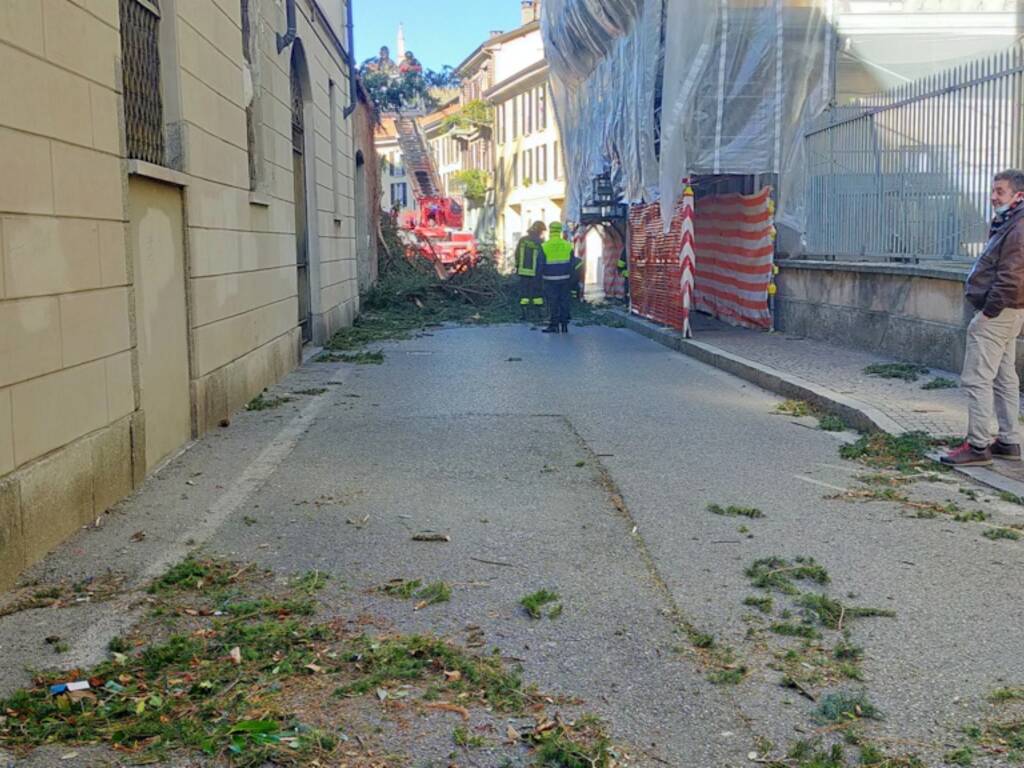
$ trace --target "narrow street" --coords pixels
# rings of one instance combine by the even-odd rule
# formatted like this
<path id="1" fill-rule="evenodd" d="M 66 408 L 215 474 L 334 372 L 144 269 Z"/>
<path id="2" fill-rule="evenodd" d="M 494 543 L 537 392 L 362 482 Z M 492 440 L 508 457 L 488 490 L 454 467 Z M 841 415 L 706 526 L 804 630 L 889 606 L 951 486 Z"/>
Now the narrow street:
<path id="1" fill-rule="evenodd" d="M 382 365 L 308 362 L 263 397 L 291 396 L 281 407 L 247 412 L 191 446 L 111 512 L 26 573 L 21 582 L 45 585 L 128 574 L 111 599 L 13 611 L 0 618 L 0 697 L 31 683 L 31 669 L 87 667 L 107 658 L 109 640 L 149 621 L 144 586 L 190 553 L 270 569 L 279 580 L 313 571 L 330 577 L 318 597 L 317 620 L 355 621 L 366 634 L 429 633 L 487 652 L 496 649 L 569 718 L 591 713 L 605 721 L 620 765 L 737 766 L 784 759 L 795 743 L 831 732 L 820 711 L 829 693 L 851 692 L 878 708 L 878 719 L 859 709 L 851 716 L 863 741 L 895 756 L 915 754 L 928 766 L 964 745 L 964 727 L 977 726 L 984 744 L 996 706 L 987 698 L 997 689 L 1019 690 L 1022 541 L 988 539 L 981 534 L 1024 522 L 1024 508 L 944 475 L 879 473 L 838 454 L 857 435 L 819 430 L 814 419 L 780 414 L 779 398 L 623 329 L 592 326 L 550 338 L 521 326 L 443 329 L 385 345 Z M 337 710 L 350 750 L 323 765 L 495 766 L 532 764 L 528 749 L 505 743 L 505 722 L 497 713 L 472 710 L 466 725 L 481 741 L 452 746 L 459 716 L 436 710 L 402 714 L 382 687 L 359 715 Z M 53 746 L 36 750 L 16 765 L 114 765 L 122 758 L 98 747 Z M 420 607 L 378 589 L 395 578 L 450 585 L 450 600 Z M 838 618 L 812 625 L 792 585 L 821 591 L 844 605 Z M 562 612 L 531 619 L 519 600 L 543 588 L 557 593 Z M 745 571 L 764 557 L 779 589 L 757 589 Z M 826 584 L 801 582 L 796 558 L 812 558 L 827 571 Z M 974 765 L 1004 765 L 998 750 L 975 748 Z M 890 484 L 915 502 L 907 506 L 872 490 Z M 833 647 L 848 647 L 853 668 L 836 664 Z M 966 523 L 953 519 L 974 509 L 985 513 Z M 414 541 L 418 533 L 441 534 L 442 541 Z M 851 606 L 869 607 L 884 615 L 860 616 Z M 25 590 L 0 601 L 9 608 Z"/>

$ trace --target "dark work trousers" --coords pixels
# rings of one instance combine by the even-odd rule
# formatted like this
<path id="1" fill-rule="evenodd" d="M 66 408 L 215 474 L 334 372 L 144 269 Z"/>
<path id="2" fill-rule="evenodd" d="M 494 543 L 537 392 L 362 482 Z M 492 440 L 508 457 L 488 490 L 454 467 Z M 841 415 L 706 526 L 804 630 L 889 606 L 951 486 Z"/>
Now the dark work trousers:
<path id="1" fill-rule="evenodd" d="M 519 287 L 520 305 L 525 307 L 529 305 L 538 306 L 542 306 L 544 302 L 543 298 L 544 294 L 542 282 L 542 278 L 538 276 L 525 276 L 519 275 Z"/>
<path id="2" fill-rule="evenodd" d="M 546 299 L 550 313 L 550 324 L 554 326 L 563 323 L 567 324 L 570 319 L 570 296 L 572 287 L 570 278 L 563 280 L 544 280 Z"/>

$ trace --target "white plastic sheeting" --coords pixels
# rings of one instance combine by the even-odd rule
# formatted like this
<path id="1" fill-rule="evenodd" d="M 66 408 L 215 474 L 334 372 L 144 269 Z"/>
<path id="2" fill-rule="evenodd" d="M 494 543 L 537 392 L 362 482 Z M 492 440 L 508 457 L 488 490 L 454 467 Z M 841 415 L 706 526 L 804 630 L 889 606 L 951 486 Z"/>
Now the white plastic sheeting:
<path id="1" fill-rule="evenodd" d="M 567 218 L 578 219 L 579 206 L 589 195 L 591 179 L 607 170 L 628 201 L 648 199 L 657 192 L 658 167 L 654 149 L 655 133 L 654 101 L 659 62 L 662 0 L 550 0 L 544 7 L 545 48 L 550 67 L 553 101 L 560 128 L 567 174 Z M 585 34 L 596 16 L 601 18 L 600 35 Z M 595 8 L 614 5 L 619 13 L 600 17 Z M 609 21 L 612 17 L 629 26 L 615 27 Z"/>
<path id="2" fill-rule="evenodd" d="M 546 55 L 551 68 L 562 81 L 583 81 L 613 49 L 616 41 L 630 30 L 643 7 L 645 0 L 545 0 L 543 23 L 550 26 L 553 34 L 545 36 Z"/>
<path id="3" fill-rule="evenodd" d="M 711 174 L 780 174 L 779 221 L 802 232 L 804 228 L 803 175 L 803 137 L 807 123 L 827 105 L 832 44 L 831 0 L 547 0 L 542 27 L 550 68 L 555 107 L 563 140 L 568 181 L 566 216 L 576 220 L 593 176 L 609 169 L 627 203 L 660 200 L 667 222 L 688 176 Z M 655 154 L 655 104 L 659 74 L 661 78 L 660 158 Z"/>

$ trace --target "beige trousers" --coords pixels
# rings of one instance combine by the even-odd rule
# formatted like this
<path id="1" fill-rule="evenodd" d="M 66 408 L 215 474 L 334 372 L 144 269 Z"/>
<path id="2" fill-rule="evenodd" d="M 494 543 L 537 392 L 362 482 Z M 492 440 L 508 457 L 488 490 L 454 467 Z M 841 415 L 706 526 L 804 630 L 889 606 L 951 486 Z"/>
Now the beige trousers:
<path id="1" fill-rule="evenodd" d="M 968 396 L 968 442 L 979 449 L 988 446 L 992 441 L 993 410 L 998 428 L 998 439 L 1004 443 L 1019 444 L 1018 423 L 1020 401 L 1019 380 L 1015 367 L 1016 341 L 1024 325 L 1024 309 L 1005 309 L 995 318 L 989 318 L 978 311 L 968 326 L 965 356 L 961 382 Z"/>

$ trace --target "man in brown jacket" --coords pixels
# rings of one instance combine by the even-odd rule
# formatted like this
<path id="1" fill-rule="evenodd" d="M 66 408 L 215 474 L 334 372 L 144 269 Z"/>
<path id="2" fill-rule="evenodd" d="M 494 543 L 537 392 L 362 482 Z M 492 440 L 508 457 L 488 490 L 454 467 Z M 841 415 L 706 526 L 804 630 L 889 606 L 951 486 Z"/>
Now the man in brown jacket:
<path id="1" fill-rule="evenodd" d="M 942 457 L 942 463 L 963 466 L 992 464 L 993 457 L 1020 462 L 1021 451 L 1018 429 L 1020 393 L 1015 364 L 1016 341 L 1024 325 L 1024 170 L 1008 170 L 995 175 L 990 199 L 995 213 L 986 247 L 975 263 L 966 281 L 966 298 L 977 311 L 968 326 L 964 364 L 961 380 L 969 398 L 967 442 Z M 993 410 L 998 426 L 997 438 L 992 442 Z"/>

